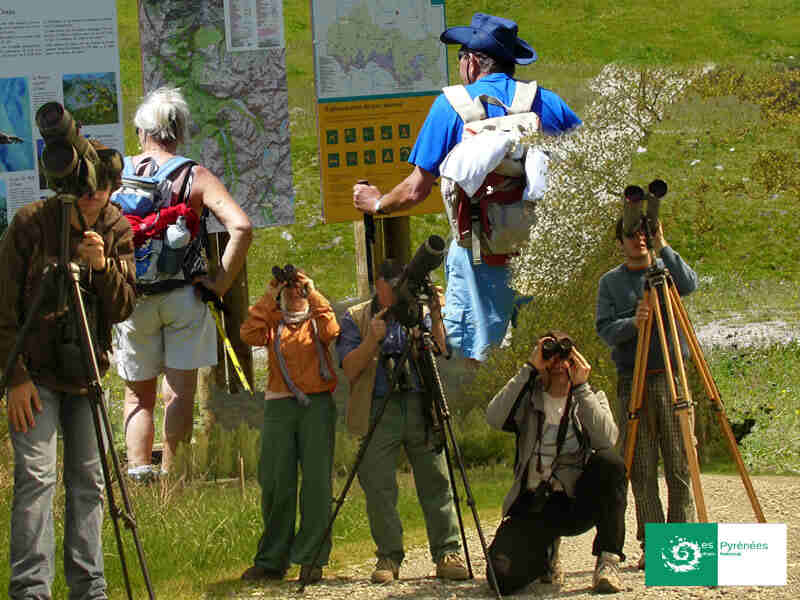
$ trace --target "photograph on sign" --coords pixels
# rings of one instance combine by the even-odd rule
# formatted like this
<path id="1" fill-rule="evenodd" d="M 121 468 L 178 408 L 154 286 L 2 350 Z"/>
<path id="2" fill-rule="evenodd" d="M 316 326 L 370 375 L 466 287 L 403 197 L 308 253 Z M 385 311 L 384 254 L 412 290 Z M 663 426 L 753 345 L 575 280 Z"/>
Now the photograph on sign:
<path id="1" fill-rule="evenodd" d="M 101 0 L 75 0 L 69 3 L 54 3 L 49 0 L 6 0 L 0 13 L 0 29 L 3 33 L 0 48 L 0 130 L 0 179 L 4 187 L 3 217 L 8 223 L 19 208 L 42 197 L 53 195 L 39 169 L 38 157 L 43 145 L 40 133 L 34 122 L 36 111 L 47 102 L 58 102 L 70 112 L 80 127 L 80 135 L 96 139 L 110 148 L 124 150 L 116 4 Z"/>

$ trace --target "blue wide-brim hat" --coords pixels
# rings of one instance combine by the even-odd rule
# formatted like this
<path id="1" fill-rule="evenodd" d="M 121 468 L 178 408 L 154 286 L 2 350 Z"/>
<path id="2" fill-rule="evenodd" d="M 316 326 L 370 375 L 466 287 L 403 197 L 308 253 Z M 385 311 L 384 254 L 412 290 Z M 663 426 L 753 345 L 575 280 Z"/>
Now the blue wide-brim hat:
<path id="1" fill-rule="evenodd" d="M 518 28 L 516 22 L 496 16 L 478 12 L 473 15 L 470 26 L 461 26 L 448 28 L 441 34 L 440 39 L 444 44 L 460 44 L 472 50 L 484 53 L 493 58 L 505 61 L 512 61 L 521 65 L 529 64 L 537 60 L 537 53 L 529 44 L 517 36 Z"/>

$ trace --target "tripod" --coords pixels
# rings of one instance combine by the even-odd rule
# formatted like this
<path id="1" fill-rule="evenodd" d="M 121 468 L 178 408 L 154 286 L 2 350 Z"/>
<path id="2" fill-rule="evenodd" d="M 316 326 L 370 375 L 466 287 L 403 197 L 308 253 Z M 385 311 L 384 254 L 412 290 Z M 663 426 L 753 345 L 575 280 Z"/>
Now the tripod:
<path id="1" fill-rule="evenodd" d="M 99 366 L 80 286 L 80 270 L 77 264 L 69 262 L 70 253 L 69 240 L 70 217 L 73 207 L 81 214 L 75 205 L 75 197 L 64 193 L 60 198 L 62 205 L 60 262 L 46 265 L 38 292 L 30 306 L 27 317 L 17 337 L 0 380 L 0 396 L 6 390 L 9 379 L 28 334 L 48 293 L 55 292 L 58 296 L 58 307 L 63 307 L 67 301 L 69 313 L 77 322 L 80 333 L 80 352 L 84 370 L 88 375 L 88 401 L 90 402 L 99 456 L 119 555 L 128 599 L 133 600 L 133 595 L 119 525 L 120 519 L 131 530 L 145 584 L 151 600 L 155 598 L 143 552 L 138 536 L 137 527 L 124 479 L 121 473 L 119 458 L 114 447 L 112 429 L 104 401 Z M 108 440 L 108 452 L 112 457 L 113 475 L 118 485 L 124 508 L 120 509 L 116 502 L 114 488 L 106 454 L 104 439 Z"/>
<path id="2" fill-rule="evenodd" d="M 695 502 L 700 522 L 708 522 L 708 516 L 700 479 L 698 459 L 694 446 L 689 414 L 691 404 L 688 384 L 678 331 L 678 325 L 687 339 L 691 355 L 702 381 L 706 394 L 711 401 L 718 421 L 747 493 L 757 520 L 763 524 L 765 518 L 739 451 L 718 390 L 702 351 L 700 345 L 672 277 L 667 269 L 657 265 L 649 228 L 645 226 L 646 241 L 650 256 L 650 266 L 645 277 L 644 300 L 650 308 L 648 318 L 638 337 L 628 418 L 624 458 L 627 470 L 630 477 L 642 404 L 644 400 L 648 357 L 653 326 L 655 322 L 664 361 L 667 388 L 674 412 L 678 415 L 684 448 L 688 462 Z M 661 310 L 662 302 L 667 321 L 665 325 Z M 674 382 L 676 370 L 679 386 Z"/>
<path id="3" fill-rule="evenodd" d="M 460 506 L 460 502 L 448 442 L 448 438 L 458 465 L 465 491 L 467 503 L 471 508 L 492 584 L 498 597 L 501 597 L 492 562 L 489 559 L 487 546 L 467 477 L 466 471 L 450 420 L 450 414 L 436 361 L 432 336 L 423 323 L 418 323 L 419 328 L 422 332 L 421 336 L 415 338 L 411 331 L 407 331 L 407 339 L 404 349 L 389 378 L 388 393 L 379 407 L 360 445 L 356 458 L 340 495 L 333 500 L 334 509 L 328 525 L 318 546 L 311 564 L 316 565 L 324 543 L 331 534 L 334 522 L 357 473 L 370 442 L 382 418 L 404 365 L 410 358 L 424 387 L 424 392 L 432 401 L 437 421 L 443 428 L 446 435 L 443 445 L 450 483 L 470 579 L 474 578 Z M 297 593 L 302 593 L 307 582 L 302 580 Z M 422 315 L 421 305 L 417 314 Z"/>

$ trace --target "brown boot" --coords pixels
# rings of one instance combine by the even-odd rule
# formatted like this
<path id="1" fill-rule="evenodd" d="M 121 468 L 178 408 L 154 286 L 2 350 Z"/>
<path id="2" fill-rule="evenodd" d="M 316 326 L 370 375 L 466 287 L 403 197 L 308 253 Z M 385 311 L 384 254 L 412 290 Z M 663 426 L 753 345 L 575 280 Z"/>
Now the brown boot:
<path id="1" fill-rule="evenodd" d="M 391 559 L 387 557 L 383 557 L 378 559 L 375 569 L 371 576 L 372 583 L 381 584 L 385 584 L 390 582 L 399 578 L 399 565 Z"/>
<path id="2" fill-rule="evenodd" d="M 469 578 L 469 574 L 465 565 L 459 554 L 455 553 L 447 553 L 436 563 L 436 578 L 452 580 L 465 580 Z"/>
<path id="3" fill-rule="evenodd" d="M 615 593 L 625 590 L 621 580 L 618 568 L 620 558 L 615 554 L 607 552 L 603 552 L 598 556 L 593 578 L 593 591 L 600 593 Z"/>

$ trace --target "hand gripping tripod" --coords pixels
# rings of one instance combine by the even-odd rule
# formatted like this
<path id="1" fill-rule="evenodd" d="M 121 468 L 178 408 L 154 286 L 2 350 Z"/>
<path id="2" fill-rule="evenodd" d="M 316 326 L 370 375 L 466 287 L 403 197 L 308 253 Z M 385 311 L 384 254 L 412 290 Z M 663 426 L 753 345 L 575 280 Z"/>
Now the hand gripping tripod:
<path id="1" fill-rule="evenodd" d="M 120 531 L 119 520 L 131 530 L 139 562 L 150 600 L 155 598 L 143 552 L 138 536 L 137 527 L 125 482 L 121 472 L 119 459 L 114 446 L 112 430 L 104 399 L 97 357 L 79 283 L 80 273 L 78 265 L 69 261 L 70 254 L 69 241 L 70 216 L 76 200 L 74 196 L 63 193 L 60 197 L 62 205 L 60 262 L 48 265 L 44 270 L 42 282 L 29 310 L 28 315 L 18 335 L 0 380 L 0 395 L 6 391 L 9 378 L 30 329 L 48 293 L 58 293 L 59 306 L 64 306 L 62 301 L 68 293 L 69 311 L 71 317 L 77 320 L 81 335 L 80 350 L 85 372 L 89 373 L 87 400 L 91 403 L 91 407 L 98 449 L 115 536 L 128 598 L 132 600 L 133 596 Z M 109 468 L 106 450 L 112 456 L 113 476 L 117 483 L 124 507 L 120 509 L 116 502 L 112 477 Z M 108 448 L 105 448 L 104 439 L 108 440 Z"/>
<path id="2" fill-rule="evenodd" d="M 412 331 L 408 331 L 406 345 L 389 379 L 389 390 L 393 390 L 406 361 L 410 359 L 424 387 L 424 393 L 432 402 L 438 424 L 443 428 L 445 435 L 443 444 L 454 503 L 460 529 L 466 562 L 470 578 L 474 578 L 460 506 L 460 499 L 456 483 L 449 445 L 456 460 L 464 487 L 467 503 L 471 508 L 482 549 L 490 575 L 491 583 L 499 599 L 501 596 L 492 563 L 488 556 L 488 548 L 471 491 L 462 457 L 451 425 L 450 414 L 438 368 L 434 351 L 435 344 L 430 333 L 423 323 L 419 323 L 419 328 L 422 334 L 415 338 Z M 384 399 L 360 444 L 357 455 L 346 482 L 338 498 L 333 499 L 334 508 L 328 526 L 318 547 L 311 564 L 316 565 L 324 543 L 331 534 L 334 522 L 357 473 L 371 439 L 385 411 L 392 392 L 390 391 Z M 297 593 L 302 593 L 307 582 L 302 580 Z M 421 305 L 417 314 L 422 315 Z"/>
<path id="3" fill-rule="evenodd" d="M 684 447 L 688 461 L 694 497 L 700 522 L 709 522 L 700 479 L 698 460 L 694 445 L 689 416 L 691 406 L 689 390 L 678 331 L 679 325 L 688 343 L 692 358 L 699 373 L 706 393 L 712 404 L 722 431 L 736 464 L 758 522 L 765 522 L 765 518 L 739 451 L 723 405 L 720 393 L 714 381 L 689 318 L 674 282 L 668 270 L 657 265 L 649 227 L 645 224 L 644 229 L 651 262 L 645 279 L 644 300 L 650 307 L 649 316 L 643 328 L 639 331 L 629 409 L 624 457 L 627 470 L 630 476 L 640 417 L 639 413 L 644 399 L 648 356 L 654 320 L 656 327 L 664 360 L 667 387 L 674 411 L 678 415 Z M 677 370 L 679 386 L 676 386 L 674 375 Z M 667 323 L 662 314 L 662 302 Z"/>

